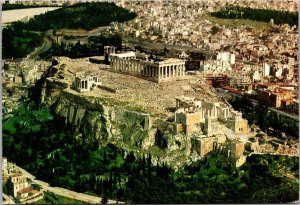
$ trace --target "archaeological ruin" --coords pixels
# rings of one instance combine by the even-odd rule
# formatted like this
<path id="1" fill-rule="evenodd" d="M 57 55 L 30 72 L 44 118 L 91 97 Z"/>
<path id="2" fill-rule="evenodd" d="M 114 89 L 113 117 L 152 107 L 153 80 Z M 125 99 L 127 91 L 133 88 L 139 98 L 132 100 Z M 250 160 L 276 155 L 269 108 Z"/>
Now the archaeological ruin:
<path id="1" fill-rule="evenodd" d="M 124 73 L 149 80 L 157 83 L 171 81 L 176 80 L 185 75 L 185 61 L 178 59 L 168 59 L 159 61 L 159 60 L 153 61 L 155 60 L 147 60 L 135 59 L 135 52 L 125 52 L 127 53 L 113 54 L 110 55 L 111 69 L 112 71 L 117 72 Z"/>
<path id="2" fill-rule="evenodd" d="M 102 84 L 101 80 L 99 76 L 82 75 L 75 77 L 75 83 L 74 81 L 75 88 L 77 91 L 82 92 L 90 91 L 96 87 L 97 86 Z"/>
<path id="3" fill-rule="evenodd" d="M 218 102 L 214 102 L 212 103 L 197 99 L 198 98 L 191 98 L 182 96 L 176 98 L 176 103 L 175 122 L 182 125 L 183 131 L 186 135 L 190 135 L 195 132 L 201 132 L 208 136 L 212 136 L 218 132 L 217 128 L 218 124 L 224 124 L 228 128 L 235 134 L 248 134 L 248 124 L 247 120 L 243 119 L 241 113 L 229 108 L 227 105 L 223 105 Z"/>

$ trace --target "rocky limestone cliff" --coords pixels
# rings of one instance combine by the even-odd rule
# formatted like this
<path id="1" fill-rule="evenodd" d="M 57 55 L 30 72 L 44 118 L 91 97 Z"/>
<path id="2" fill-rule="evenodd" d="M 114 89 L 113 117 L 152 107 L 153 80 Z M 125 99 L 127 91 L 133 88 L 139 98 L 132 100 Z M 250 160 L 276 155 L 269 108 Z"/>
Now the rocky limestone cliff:
<path id="1" fill-rule="evenodd" d="M 175 168 L 177 168 L 184 164 L 191 162 L 190 156 L 191 154 L 191 143 L 189 138 L 182 134 L 172 132 L 157 125 L 156 120 L 151 117 L 150 114 L 137 111 L 133 108 L 126 107 L 120 103 L 113 100 L 84 96 L 69 88 L 69 84 L 55 77 L 59 69 L 53 67 L 49 68 L 47 74 L 49 77 L 45 76 L 42 85 L 40 101 L 51 109 L 56 117 L 64 119 L 65 123 L 74 130 L 74 135 L 79 140 L 83 140 L 89 143 L 98 142 L 104 145 L 108 143 L 114 144 L 126 151 L 134 151 L 135 155 L 147 154 L 151 153 L 153 163 L 166 163 Z"/>

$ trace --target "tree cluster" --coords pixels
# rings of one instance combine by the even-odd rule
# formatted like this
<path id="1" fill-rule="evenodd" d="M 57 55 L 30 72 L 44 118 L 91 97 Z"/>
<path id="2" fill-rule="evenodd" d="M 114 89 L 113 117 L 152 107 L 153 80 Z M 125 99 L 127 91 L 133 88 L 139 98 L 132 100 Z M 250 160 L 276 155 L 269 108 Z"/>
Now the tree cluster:
<path id="1" fill-rule="evenodd" d="M 53 5 L 32 5 L 16 4 L 2 4 L 2 11 L 12 10 L 21 9 L 33 8 L 46 7 L 53 7 Z"/>
<path id="2" fill-rule="evenodd" d="M 3 29 L 3 58 L 20 58 L 24 57 L 33 51 L 37 47 L 42 44 L 42 37 L 43 33 L 37 34 L 40 32 L 45 32 L 52 29 L 54 30 L 61 29 L 83 29 L 90 30 L 98 27 L 107 26 L 114 22 L 124 22 L 135 18 L 137 14 L 123 8 L 117 6 L 113 3 L 97 2 L 93 2 L 91 3 L 80 3 L 64 7 L 38 15 L 26 22 L 17 21 L 12 23 L 8 28 Z M 115 35 L 108 38 L 103 37 L 103 36 L 92 38 L 90 46 L 82 45 L 79 43 L 74 46 L 58 45 L 53 45 L 51 51 L 43 55 L 47 57 L 53 55 L 66 55 L 72 57 L 85 57 L 86 53 L 91 53 L 100 49 L 105 45 L 107 45 L 107 39 L 111 44 L 109 45 L 115 45 L 119 50 L 121 47 L 121 41 L 119 36 Z"/>
<path id="3" fill-rule="evenodd" d="M 238 110 L 242 112 L 244 117 L 248 120 L 249 124 L 256 124 L 264 131 L 268 133 L 266 134 L 271 134 L 278 137 L 281 137 L 281 131 L 295 138 L 298 138 L 299 128 L 298 121 L 269 110 L 267 105 L 258 103 L 257 105 L 254 105 L 248 98 L 244 97 L 236 97 L 229 100 L 229 101 L 235 110 Z"/>
<path id="4" fill-rule="evenodd" d="M 13 57 L 16 58 L 22 58 L 29 54 L 31 52 L 38 46 L 42 43 L 43 39 L 41 35 L 28 31 L 24 30 L 20 30 L 13 27 L 8 27 L 3 29 L 2 33 L 3 37 L 3 50 L 2 50 L 4 59 Z"/>
<path id="5" fill-rule="evenodd" d="M 137 14 L 126 9 L 117 6 L 113 3 L 99 2 L 90 2 L 85 3 L 80 3 L 47 12 L 44 14 L 39 15 L 34 18 L 30 19 L 27 23 L 23 23 L 22 28 L 28 30 L 37 31 L 41 31 L 45 32 L 51 29 L 82 29 L 91 30 L 98 27 L 107 26 L 113 22 L 117 22 L 121 23 L 135 18 Z"/>
<path id="6" fill-rule="evenodd" d="M 13 118 L 4 121 L 3 132 L 3 155 L 8 156 L 10 161 L 15 162 L 41 179 L 50 183 L 50 185 L 68 188 L 80 192 L 92 193 L 105 199 L 114 199 L 131 203 L 263 203 L 290 202 L 298 199 L 299 188 L 298 183 L 291 179 L 276 174 L 280 169 L 291 170 L 297 172 L 300 160 L 296 157 L 292 158 L 275 156 L 260 156 L 252 155 L 242 167 L 237 169 L 221 154 L 212 152 L 203 159 L 182 168 L 176 171 L 164 163 L 153 164 L 152 155 L 146 154 L 139 156 L 128 150 L 121 149 L 111 144 L 102 147 L 97 141 L 88 140 L 88 136 L 76 139 L 73 135 L 75 131 L 72 126 L 64 125 L 64 119 L 55 119 L 47 108 L 42 106 L 38 107 L 33 103 L 25 102 L 17 111 Z"/>
<path id="7" fill-rule="evenodd" d="M 247 7 L 243 7 L 235 5 L 230 5 L 228 6 L 223 8 L 219 11 L 215 12 L 212 12 L 211 15 L 219 18 L 234 19 L 246 19 L 265 22 L 270 22 L 271 19 L 273 19 L 275 24 L 288 24 L 291 26 L 295 25 L 298 26 L 298 12 L 293 12 L 277 10 L 261 9 L 251 8 Z"/>

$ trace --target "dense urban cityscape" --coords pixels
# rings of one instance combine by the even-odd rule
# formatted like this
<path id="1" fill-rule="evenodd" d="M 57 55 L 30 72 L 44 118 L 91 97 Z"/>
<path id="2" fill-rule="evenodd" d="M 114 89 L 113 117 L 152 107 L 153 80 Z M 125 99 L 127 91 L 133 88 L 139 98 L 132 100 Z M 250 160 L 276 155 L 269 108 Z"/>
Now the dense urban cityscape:
<path id="1" fill-rule="evenodd" d="M 7 0 L 2 2 L 2 84 L 3 156 L 2 160 L 3 204 L 28 203 L 51 204 L 181 203 L 276 203 L 299 202 L 299 160 L 298 29 L 298 0 L 253 0 L 249 1 L 225 0 L 155 0 L 151 1 L 101 0 Z"/>

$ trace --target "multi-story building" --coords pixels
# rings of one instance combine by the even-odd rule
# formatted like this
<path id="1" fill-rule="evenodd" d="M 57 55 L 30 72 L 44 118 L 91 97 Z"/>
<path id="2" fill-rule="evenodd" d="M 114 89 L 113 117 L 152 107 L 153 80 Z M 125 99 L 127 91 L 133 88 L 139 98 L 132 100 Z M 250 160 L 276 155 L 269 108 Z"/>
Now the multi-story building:
<path id="1" fill-rule="evenodd" d="M 29 192 L 30 192 L 29 186 L 28 179 L 24 177 L 22 177 L 22 174 L 20 174 L 16 173 L 16 174 L 11 175 L 8 180 L 7 183 L 8 188 L 10 195 L 14 196 L 16 198 L 18 197 L 25 198 L 27 197 Z"/>
<path id="2" fill-rule="evenodd" d="M 265 77 L 270 75 L 270 67 L 268 63 L 264 62 L 262 65 L 262 77 Z"/>
<path id="3" fill-rule="evenodd" d="M 228 52 L 219 52 L 217 55 L 217 60 L 220 61 L 227 62 L 231 64 L 235 64 L 235 55 Z"/>
<path id="4" fill-rule="evenodd" d="M 7 158 L 5 157 L 3 157 L 2 160 L 2 177 L 3 181 L 6 181 L 10 175 L 12 175 L 16 173 L 16 168 L 15 164 L 8 162 Z"/>
<path id="5" fill-rule="evenodd" d="M 231 71 L 232 69 L 230 63 L 226 61 L 216 60 L 208 60 L 210 61 L 205 61 L 204 63 L 200 65 L 200 71 L 207 72 L 219 72 L 221 73 L 227 71 Z"/>
<path id="6" fill-rule="evenodd" d="M 270 106 L 278 108 L 282 106 L 282 101 L 287 100 L 291 100 L 294 96 L 293 92 L 294 91 L 280 88 L 275 88 L 274 90 L 262 89 L 257 89 L 257 100 Z"/>

